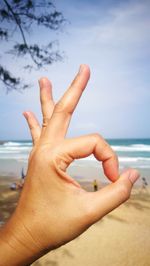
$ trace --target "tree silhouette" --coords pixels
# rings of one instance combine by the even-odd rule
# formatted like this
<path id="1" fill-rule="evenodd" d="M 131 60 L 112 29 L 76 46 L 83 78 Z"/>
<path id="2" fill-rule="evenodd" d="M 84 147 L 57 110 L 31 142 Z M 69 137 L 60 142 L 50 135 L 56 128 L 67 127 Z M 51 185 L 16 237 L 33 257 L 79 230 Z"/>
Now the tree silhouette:
<path id="1" fill-rule="evenodd" d="M 57 61 L 62 60 L 62 56 L 58 49 L 58 41 L 52 41 L 45 45 L 40 44 L 36 43 L 31 43 L 29 39 L 29 34 L 37 28 L 41 30 L 42 26 L 48 30 L 52 31 L 56 31 L 61 30 L 64 25 L 66 21 L 64 18 L 62 13 L 57 11 L 54 5 L 51 1 L 18 0 L 0 0 L 0 42 L 8 42 L 13 45 L 11 47 L 7 53 L 22 58 L 22 57 L 27 58 L 29 63 L 23 66 L 25 70 L 39 69 L 45 65 L 49 65 Z M 0 64 L 0 80 L 5 86 L 8 92 L 13 89 L 20 90 L 27 88 L 30 84 L 24 84 L 22 80 L 18 77 L 15 77 L 5 66 Z M 1 58 L 5 55 L 0 55 Z M 22 41 L 16 41 L 16 39 L 20 40 Z"/>

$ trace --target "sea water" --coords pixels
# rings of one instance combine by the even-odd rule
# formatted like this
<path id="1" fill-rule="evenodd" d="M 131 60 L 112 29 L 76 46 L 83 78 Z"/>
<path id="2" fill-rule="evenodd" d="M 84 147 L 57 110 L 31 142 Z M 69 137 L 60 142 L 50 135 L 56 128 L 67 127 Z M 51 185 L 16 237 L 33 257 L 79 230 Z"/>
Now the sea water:
<path id="1" fill-rule="evenodd" d="M 120 169 L 129 168 L 136 168 L 142 171 L 147 170 L 150 174 L 150 139 L 107 139 L 108 143 L 110 144 L 112 148 L 117 154 L 119 159 Z M 32 148 L 32 141 L 4 141 L 0 143 L 0 175 L 10 175 L 19 176 L 23 167 L 25 172 L 27 168 L 27 163 L 29 154 Z M 99 162 L 97 162 L 94 156 L 88 156 L 90 157 L 78 160 L 73 163 L 73 169 L 77 169 L 77 167 L 96 169 L 99 167 Z M 150 180 L 149 176 L 148 179 Z M 76 176 L 76 174 L 73 175 Z"/>

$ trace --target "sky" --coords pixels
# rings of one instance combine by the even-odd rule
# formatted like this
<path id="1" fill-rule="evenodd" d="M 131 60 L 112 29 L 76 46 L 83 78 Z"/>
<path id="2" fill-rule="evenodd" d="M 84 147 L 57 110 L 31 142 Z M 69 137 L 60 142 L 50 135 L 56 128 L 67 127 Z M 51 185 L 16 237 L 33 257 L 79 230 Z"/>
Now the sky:
<path id="1" fill-rule="evenodd" d="M 56 102 L 68 87 L 78 70 L 80 64 L 84 63 L 89 65 L 91 70 L 91 78 L 73 116 L 70 126 L 68 136 L 77 136 L 92 133 L 99 133 L 105 138 L 150 138 L 150 123 L 149 119 L 150 107 L 150 5 L 150 1 L 143 0 L 143 1 L 134 0 L 128 1 L 112 0 L 90 1 L 86 0 L 82 1 L 77 0 L 70 1 L 68 0 L 54 1 L 57 9 L 62 12 L 64 16 L 68 21 L 62 31 L 56 34 L 47 34 L 46 31 L 33 31 L 30 38 L 47 42 L 54 38 L 58 39 L 60 44 L 60 50 L 64 52 L 64 57 L 63 62 L 58 62 L 44 69 L 27 73 L 23 71 L 18 60 L 5 54 L 5 59 L 0 58 L 7 68 L 11 70 L 26 81 L 31 83 L 32 87 L 21 93 L 15 91 L 7 94 L 1 82 L 0 85 L 0 140 L 30 139 L 30 135 L 26 122 L 21 113 L 26 110 L 33 110 L 41 122 L 41 115 L 39 97 L 38 79 L 43 76 L 47 76 L 52 81 L 54 98 Z M 1 42 L 0 44 L 1 54 L 6 48 L 6 44 Z"/>

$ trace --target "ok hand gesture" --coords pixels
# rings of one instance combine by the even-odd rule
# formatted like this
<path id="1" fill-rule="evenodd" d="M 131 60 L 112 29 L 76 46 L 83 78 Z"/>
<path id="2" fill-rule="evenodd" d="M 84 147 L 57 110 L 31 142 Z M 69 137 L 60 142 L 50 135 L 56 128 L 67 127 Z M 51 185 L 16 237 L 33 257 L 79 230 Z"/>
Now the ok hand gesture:
<path id="1" fill-rule="evenodd" d="M 98 134 L 93 134 L 70 139 L 66 138 L 67 131 L 71 117 L 86 86 L 90 75 L 90 69 L 85 65 L 81 65 L 79 72 L 66 92 L 58 102 L 54 104 L 52 96 L 52 87 L 50 82 L 45 78 L 40 79 L 40 94 L 41 106 L 43 117 L 43 124 L 41 128 L 33 113 L 29 112 L 24 113 L 30 129 L 34 145 L 29 160 L 28 170 L 24 187 L 16 210 L 13 217 L 8 224 L 6 228 L 11 228 L 13 223 L 13 232 L 11 238 L 11 245 L 14 247 L 18 242 L 18 249 L 21 253 L 19 262 L 30 263 L 48 251 L 58 247 L 68 242 L 78 236 L 90 226 L 129 198 L 132 186 L 138 177 L 138 173 L 134 170 L 129 170 L 125 172 L 119 177 L 117 157 L 111 148 L 103 138 Z M 105 175 L 113 182 L 95 193 L 84 191 L 77 182 L 68 175 L 66 171 L 68 166 L 76 159 L 87 157 L 93 154 L 97 160 L 102 162 Z M 23 254 L 26 258 L 23 262 Z M 13 265 L 21 265 L 17 263 Z"/>

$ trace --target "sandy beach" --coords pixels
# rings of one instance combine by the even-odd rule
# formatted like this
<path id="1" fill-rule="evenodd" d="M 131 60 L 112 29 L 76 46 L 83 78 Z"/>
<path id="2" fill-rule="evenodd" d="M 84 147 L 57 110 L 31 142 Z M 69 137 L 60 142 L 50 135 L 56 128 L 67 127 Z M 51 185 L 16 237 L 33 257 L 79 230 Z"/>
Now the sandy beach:
<path id="1" fill-rule="evenodd" d="M 18 197 L 19 197 L 19 193 L 15 191 L 10 190 L 10 185 L 14 182 L 18 181 L 18 179 L 11 177 L 0 177 L 0 225 L 2 225 L 8 219 L 10 215 L 14 210 L 17 205 Z"/>
<path id="2" fill-rule="evenodd" d="M 130 200 L 109 214 L 100 221 L 87 230 L 86 232 L 70 243 L 56 250 L 51 252 L 38 261 L 32 264 L 34 266 L 44 266 L 48 265 L 55 266 L 104 266 L 146 266 L 150 265 L 150 189 L 146 192 L 140 192 L 139 189 L 135 189 L 132 194 Z"/>
<path id="3" fill-rule="evenodd" d="M 141 190 L 141 188 L 134 188 L 130 199 L 124 204 L 112 212 L 90 228 L 83 234 L 76 239 L 64 246 L 51 252 L 32 264 L 34 266 L 44 266 L 48 265 L 53 266 L 97 266 L 109 266 L 107 265 L 116 266 L 146 266 L 150 265 L 150 190 L 150 186 L 145 190 Z M 19 195 L 19 192 L 14 192 L 9 189 L 10 185 L 15 179 L 11 177 L 0 177 L 0 220 L 1 224 L 6 221 L 16 206 Z M 87 181 L 82 183 L 83 187 L 88 190 L 92 190 L 92 183 Z"/>

